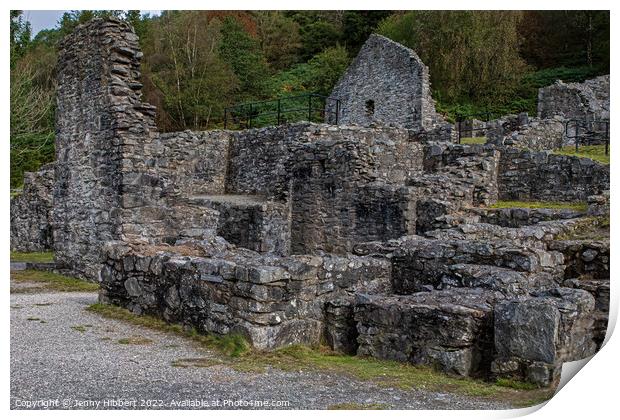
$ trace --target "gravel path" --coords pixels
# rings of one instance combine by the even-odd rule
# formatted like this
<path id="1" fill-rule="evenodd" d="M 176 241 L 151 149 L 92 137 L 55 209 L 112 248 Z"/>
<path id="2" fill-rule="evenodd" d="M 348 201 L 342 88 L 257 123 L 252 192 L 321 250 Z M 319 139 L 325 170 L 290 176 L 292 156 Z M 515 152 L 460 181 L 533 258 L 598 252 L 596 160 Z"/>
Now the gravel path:
<path id="1" fill-rule="evenodd" d="M 198 348 L 186 339 L 102 317 L 83 310 L 97 299 L 95 293 L 15 293 L 11 295 L 11 408 L 100 408 L 121 408 L 119 404 L 126 404 L 126 408 L 258 408 L 252 401 L 266 401 L 262 408 L 322 409 L 338 404 L 376 404 L 383 408 L 406 409 L 487 409 L 510 408 L 499 403 L 451 394 L 383 388 L 374 384 L 332 374 L 312 372 L 286 372 L 274 370 L 264 373 L 238 372 L 224 365 L 217 365 L 217 355 Z M 207 365 L 207 367 L 178 367 L 181 359 L 198 359 L 193 362 Z M 120 344 L 126 339 L 134 344 Z"/>

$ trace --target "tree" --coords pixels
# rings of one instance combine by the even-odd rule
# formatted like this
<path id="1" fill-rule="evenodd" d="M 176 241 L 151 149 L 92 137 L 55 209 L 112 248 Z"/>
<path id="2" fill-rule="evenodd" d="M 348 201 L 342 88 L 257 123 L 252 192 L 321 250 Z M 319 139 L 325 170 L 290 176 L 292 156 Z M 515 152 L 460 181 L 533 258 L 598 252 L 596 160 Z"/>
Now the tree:
<path id="1" fill-rule="evenodd" d="M 468 101 L 483 104 L 505 101 L 512 95 L 526 69 L 526 65 L 520 57 L 518 48 L 519 40 L 517 28 L 521 18 L 520 12 L 502 11 L 415 11 L 390 16 L 379 25 L 379 32 L 413 49 L 429 67 L 434 90 L 438 99 L 444 102 Z"/>
<path id="2" fill-rule="evenodd" d="M 10 10 L 10 53 L 11 65 L 25 53 L 30 45 L 31 31 L 31 26 L 29 22 L 25 21 L 22 16 L 23 12 L 19 10 Z"/>
<path id="3" fill-rule="evenodd" d="M 258 34 L 261 49 L 271 69 L 277 71 L 285 69 L 298 62 L 299 58 L 299 51 L 301 47 L 301 40 L 299 32 L 299 24 L 292 19 L 287 17 L 280 11 L 261 11 L 256 14 Z"/>
<path id="4" fill-rule="evenodd" d="M 216 120 L 221 120 L 224 107 L 228 105 L 232 99 L 232 95 L 238 85 L 237 79 L 229 65 L 220 58 L 219 49 L 222 38 L 222 22 L 218 19 L 212 19 L 207 11 L 190 11 L 188 12 L 167 12 L 151 23 L 149 34 L 143 40 L 145 57 L 143 65 L 143 79 L 146 100 L 158 106 L 157 122 L 160 129 L 166 131 L 188 129 L 207 129 Z"/>
<path id="5" fill-rule="evenodd" d="M 221 28 L 221 41 L 219 45 L 219 53 L 222 60 L 230 66 L 237 78 L 238 82 L 237 97 L 243 100 L 249 100 L 258 98 L 262 98 L 265 93 L 266 81 L 268 75 L 268 71 L 266 62 L 258 41 L 248 34 L 241 25 L 232 17 L 228 16 L 223 20 Z"/>
<path id="6" fill-rule="evenodd" d="M 11 186 L 15 187 L 20 185 L 23 181 L 23 172 L 36 170 L 42 164 L 52 161 L 54 154 L 53 109 L 53 91 L 42 89 L 35 84 L 35 71 L 32 64 L 26 61 L 20 61 L 11 70 L 10 97 L 10 146 Z"/>

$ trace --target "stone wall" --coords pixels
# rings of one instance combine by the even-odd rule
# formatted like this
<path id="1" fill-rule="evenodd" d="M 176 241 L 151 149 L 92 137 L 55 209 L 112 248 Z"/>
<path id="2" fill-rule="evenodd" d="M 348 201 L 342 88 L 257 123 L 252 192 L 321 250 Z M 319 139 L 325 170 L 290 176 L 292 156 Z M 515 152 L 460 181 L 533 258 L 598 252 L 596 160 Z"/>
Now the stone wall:
<path id="1" fill-rule="evenodd" d="M 546 118 L 529 118 L 526 113 L 517 115 L 508 115 L 488 123 L 486 133 L 488 143 L 498 146 L 507 146 L 535 151 L 554 150 L 562 147 L 568 141 L 564 137 L 564 133 L 565 127 L 563 118 L 559 116 L 554 116 Z"/>
<path id="2" fill-rule="evenodd" d="M 226 182 L 228 155 L 232 133 L 218 130 L 202 132 L 193 132 L 188 130 L 183 132 L 163 133 L 156 137 L 148 150 L 149 158 L 153 160 L 155 170 L 162 186 L 162 191 L 169 199 L 206 195 L 218 195 L 226 193 Z"/>
<path id="3" fill-rule="evenodd" d="M 579 83 L 565 83 L 558 81 L 552 85 L 539 89 L 538 98 L 538 116 L 542 118 L 547 118 L 559 115 L 568 119 L 583 119 L 587 118 L 594 119 L 609 119 L 610 105 L 610 75 L 605 75 Z"/>
<path id="4" fill-rule="evenodd" d="M 29 252 L 47 251 L 53 249 L 53 239 L 51 217 L 53 203 L 52 196 L 54 181 L 54 164 L 47 164 L 35 172 L 25 172 L 24 177 L 23 191 L 15 197 L 11 198 L 10 209 L 10 246 L 12 251 Z"/>
<path id="5" fill-rule="evenodd" d="M 236 333 L 243 334 L 257 349 L 270 349 L 292 344 L 318 345 L 325 329 L 324 307 L 328 301 L 346 297 L 359 290 L 374 293 L 388 293 L 390 289 L 389 279 L 390 265 L 383 260 L 366 257 L 306 256 L 279 257 L 267 256 L 249 251 L 236 251 L 221 244 L 207 246 L 189 242 L 177 247 L 134 246 L 111 242 L 104 249 L 106 261 L 102 271 L 102 288 L 100 297 L 102 301 L 124 306 L 136 313 L 145 313 L 197 328 L 200 332 L 212 332 L 221 334 Z"/>
<path id="6" fill-rule="evenodd" d="M 594 161 L 590 159 L 571 156 L 558 155 L 546 152 L 535 152 L 525 151 L 514 148 L 502 148 L 501 153 L 498 178 L 499 192 L 499 199 L 504 200 L 575 201 L 586 201 L 588 196 L 600 194 L 607 189 L 610 181 L 609 166 Z"/>
<path id="7" fill-rule="evenodd" d="M 368 126 L 372 124 L 397 126 L 418 129 L 430 129 L 439 123 L 445 123 L 435 110 L 435 103 L 431 96 L 429 74 L 428 69 L 414 51 L 381 35 L 372 34 L 362 47 L 357 56 L 333 89 L 326 106 L 326 117 L 328 122 L 335 123 L 336 104 L 335 99 L 339 100 L 338 124 L 348 125 L 353 124 Z"/>
<path id="8" fill-rule="evenodd" d="M 57 116 L 56 125 L 56 171 L 53 218 L 54 248 L 59 262 L 73 268 L 78 275 L 90 279 L 97 279 L 100 265 L 100 250 L 103 243 L 110 240 L 143 241 L 167 241 L 196 233 L 196 227 L 213 228 L 217 216 L 212 210 L 189 205 L 178 198 L 198 182 L 188 183 L 190 175 L 180 173 L 188 168 L 178 168 L 179 160 L 188 161 L 186 156 L 180 157 L 181 148 L 193 142 L 186 139 L 192 135 L 177 134 L 160 137 L 154 124 L 155 107 L 141 102 L 140 61 L 142 56 L 136 36 L 129 24 L 113 19 L 94 19 L 80 26 L 61 42 L 58 64 Z M 191 161 L 192 177 L 207 176 L 210 168 L 200 172 L 196 161 Z M 217 134 L 200 136 L 207 144 L 211 138 L 217 144 Z M 175 137 L 176 146 L 171 147 L 166 140 Z M 198 150 L 191 152 L 194 157 Z"/>
<path id="9" fill-rule="evenodd" d="M 121 238 L 122 203 L 120 192 L 123 188 L 122 156 L 125 145 L 119 131 L 140 130 L 143 125 L 138 121 L 129 121 L 133 115 L 131 111 L 136 103 L 137 95 L 133 89 L 139 87 L 136 76 L 139 64 L 137 37 L 126 24 L 115 21 L 94 20 L 79 27 L 61 42 L 57 71 L 58 76 L 56 132 L 56 178 L 54 188 L 54 203 L 53 219 L 55 256 L 59 261 L 72 267 L 83 276 L 95 279 L 97 275 L 99 251 L 104 241 Z"/>
<path id="10" fill-rule="evenodd" d="M 375 129 L 356 127 L 339 127 L 303 123 L 294 125 L 252 130 L 236 133 L 231 144 L 227 193 L 261 195 L 269 199 L 289 203 L 291 211 L 291 253 L 306 253 L 318 251 L 346 253 L 356 241 L 393 238 L 415 231 L 415 199 L 404 185 L 407 180 L 422 171 L 423 147 L 410 131 L 402 129 Z M 369 202 L 380 206 L 370 208 Z"/>

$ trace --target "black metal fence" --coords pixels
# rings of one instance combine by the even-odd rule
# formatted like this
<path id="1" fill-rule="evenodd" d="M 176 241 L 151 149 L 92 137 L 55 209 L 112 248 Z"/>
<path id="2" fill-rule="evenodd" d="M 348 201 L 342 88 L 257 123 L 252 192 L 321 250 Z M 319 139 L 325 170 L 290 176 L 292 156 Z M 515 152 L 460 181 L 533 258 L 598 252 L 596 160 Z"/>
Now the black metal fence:
<path id="1" fill-rule="evenodd" d="M 340 108 L 340 100 L 317 94 L 307 94 L 292 96 L 271 100 L 245 103 L 225 108 L 224 113 L 224 129 L 243 129 L 288 123 L 304 120 L 314 122 L 324 122 L 326 113 L 334 118 L 337 125 Z M 327 103 L 334 103 L 334 106 L 326 107 Z"/>
<path id="2" fill-rule="evenodd" d="M 575 139 L 575 151 L 579 152 L 579 146 L 605 144 L 605 155 L 609 155 L 609 120 L 572 119 L 565 121 L 564 128 L 564 137 L 567 139 Z"/>

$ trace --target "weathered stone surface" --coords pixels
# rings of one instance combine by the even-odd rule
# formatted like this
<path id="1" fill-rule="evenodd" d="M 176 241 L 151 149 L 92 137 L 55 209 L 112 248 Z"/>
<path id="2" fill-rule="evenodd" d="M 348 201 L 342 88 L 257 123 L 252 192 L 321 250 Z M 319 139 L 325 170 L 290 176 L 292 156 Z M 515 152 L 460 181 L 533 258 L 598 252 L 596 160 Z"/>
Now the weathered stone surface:
<path id="1" fill-rule="evenodd" d="M 492 340 L 492 294 L 479 289 L 468 289 L 456 291 L 443 291 L 423 292 L 408 296 L 383 296 L 357 295 L 355 303 L 355 318 L 358 323 L 358 354 L 360 355 L 439 366 L 443 370 L 461 375 L 473 375 L 488 368 L 490 344 Z"/>
<path id="2" fill-rule="evenodd" d="M 381 35 L 372 34 L 363 46 L 355 59 L 335 86 L 326 105 L 326 117 L 328 122 L 335 123 L 338 110 L 337 123 L 345 125 L 355 124 L 366 126 L 371 124 L 390 125 L 419 129 L 429 129 L 445 121 L 435 112 L 435 103 L 431 96 L 429 71 L 414 51 Z M 335 98 L 341 100 L 336 110 Z"/>
<path id="3" fill-rule="evenodd" d="M 199 244 L 186 241 L 181 245 L 170 247 L 144 245 L 119 248 L 118 244 L 110 243 L 104 247 L 105 263 L 101 272 L 102 300 L 125 306 L 137 313 L 146 313 L 161 316 L 170 321 L 191 325 L 202 331 L 224 334 L 232 332 L 242 333 L 258 348 L 275 348 L 290 344 L 317 345 L 326 325 L 326 302 L 333 306 L 341 299 L 345 299 L 357 290 L 382 293 L 390 291 L 390 265 L 386 261 L 365 257 L 312 257 L 302 256 L 280 257 L 270 254 L 261 254 L 246 250 L 238 252 L 233 248 L 224 249 L 208 246 L 201 248 Z M 332 310 L 328 323 L 333 329 L 341 321 L 334 321 Z M 181 256 L 179 251 L 193 256 Z"/>
<path id="4" fill-rule="evenodd" d="M 25 172 L 24 177 L 24 184 L 22 192 L 15 197 L 11 198 L 10 211 L 10 231 L 11 235 L 10 242 L 11 250 L 25 252 L 34 252 L 51 250 L 53 246 L 53 241 L 51 215 L 53 204 L 52 192 L 54 181 L 54 164 L 47 164 L 36 172 Z"/>
<path id="5" fill-rule="evenodd" d="M 609 119 L 610 101 L 610 75 L 605 75 L 579 83 L 565 83 L 558 81 L 552 85 L 539 89 L 538 98 L 538 115 L 543 118 L 551 117 L 557 115 L 567 118 L 586 118 Z"/>
<path id="6" fill-rule="evenodd" d="M 493 367 L 496 374 L 519 376 L 546 386 L 555 379 L 562 362 L 582 359 L 595 353 L 596 345 L 594 338 L 593 321 L 594 299 L 587 291 L 567 288 L 557 288 L 544 292 L 534 293 L 531 298 L 526 298 L 516 301 L 503 302 L 495 306 L 495 346 L 497 354 Z"/>
<path id="7" fill-rule="evenodd" d="M 480 264 L 506 268 L 525 273 L 546 273 L 553 279 L 561 279 L 563 275 L 562 255 L 556 252 L 549 252 L 539 249 L 519 246 L 509 241 L 436 240 L 417 238 L 407 238 L 398 244 L 391 257 L 392 265 L 392 276 L 395 292 L 403 294 L 407 294 L 424 290 L 428 287 L 435 287 L 439 285 L 443 276 L 451 273 L 450 266 L 457 264 Z"/>
<path id="8" fill-rule="evenodd" d="M 499 198 L 503 200 L 529 200 L 552 201 L 585 201 L 588 196 L 599 194 L 608 189 L 609 183 L 609 165 L 605 165 L 586 158 L 551 154 L 547 152 L 535 152 L 525 151 L 514 148 L 502 148 L 501 153 L 498 178 L 499 192 Z"/>
<path id="9" fill-rule="evenodd" d="M 518 115 L 508 115 L 492 121 L 488 122 L 486 131 L 487 143 L 499 146 L 507 146 L 534 151 L 554 150 L 560 148 L 566 144 L 567 140 L 564 135 L 565 127 L 565 120 L 559 116 L 554 116 L 546 118 L 529 118 L 526 112 Z"/>
<path id="10" fill-rule="evenodd" d="M 549 245 L 549 249 L 560 252 L 564 255 L 565 264 L 566 264 L 565 278 L 576 278 L 581 277 L 597 279 L 604 279 L 610 277 L 610 244 L 609 239 L 605 240 L 564 240 L 552 241 Z"/>

